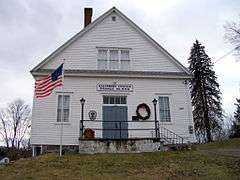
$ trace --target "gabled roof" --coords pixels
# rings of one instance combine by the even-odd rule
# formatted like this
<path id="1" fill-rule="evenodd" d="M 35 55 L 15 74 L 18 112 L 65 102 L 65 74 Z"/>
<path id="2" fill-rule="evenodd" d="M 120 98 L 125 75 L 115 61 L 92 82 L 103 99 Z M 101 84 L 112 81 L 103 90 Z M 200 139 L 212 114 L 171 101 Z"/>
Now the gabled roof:
<path id="1" fill-rule="evenodd" d="M 57 49 L 40 63 L 30 71 L 33 72 L 34 72 L 38 70 L 44 65 L 48 62 L 59 53 L 61 52 L 70 45 L 76 40 L 80 37 L 82 36 L 97 25 L 97 24 L 101 22 L 106 18 L 113 12 L 117 13 L 120 17 L 124 20 L 132 27 L 137 31 L 145 38 L 149 41 L 158 49 L 164 54 L 175 64 L 186 73 L 190 75 L 190 73 L 186 67 L 185 67 L 169 53 L 160 45 L 146 33 L 138 26 L 126 16 L 115 7 L 113 7 L 105 13 L 99 17 L 83 29 L 71 38 L 65 43 Z"/>

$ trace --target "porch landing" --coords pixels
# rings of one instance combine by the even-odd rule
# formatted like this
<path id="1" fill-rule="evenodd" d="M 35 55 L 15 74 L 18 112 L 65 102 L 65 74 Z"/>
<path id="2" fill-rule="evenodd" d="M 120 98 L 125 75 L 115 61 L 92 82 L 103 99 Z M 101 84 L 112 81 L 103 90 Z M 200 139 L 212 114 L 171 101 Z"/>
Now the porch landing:
<path id="1" fill-rule="evenodd" d="M 151 152 L 160 151 L 163 144 L 160 142 L 159 138 L 137 138 L 117 139 L 104 139 L 100 138 L 86 139 L 81 139 L 80 137 L 79 142 L 79 153 L 86 153 L 90 154 L 99 153 L 134 153 L 147 152 Z"/>

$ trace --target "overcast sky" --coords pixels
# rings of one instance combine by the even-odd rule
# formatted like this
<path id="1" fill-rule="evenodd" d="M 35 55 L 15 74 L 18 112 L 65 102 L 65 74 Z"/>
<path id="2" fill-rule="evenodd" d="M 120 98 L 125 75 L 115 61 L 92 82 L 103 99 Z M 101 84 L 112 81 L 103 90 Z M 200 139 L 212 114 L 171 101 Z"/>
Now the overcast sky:
<path id="1" fill-rule="evenodd" d="M 206 48 L 206 52 L 214 61 L 234 48 L 224 40 L 224 31 L 223 26 L 227 20 L 235 20 L 239 17 L 240 11 L 240 1 L 238 0 L 180 0 L 147 0 L 143 1 L 137 0 L 89 0 L 85 1 L 45 0 L 0 0 L 0 80 L 1 84 L 0 93 L 0 107 L 4 106 L 11 101 L 17 98 L 22 98 L 30 104 L 32 104 L 34 81 L 29 72 L 32 68 L 57 48 L 82 29 L 83 25 L 83 11 L 84 7 L 93 7 L 93 19 L 95 19 L 112 7 L 115 6 L 138 25 L 174 56 L 184 65 L 188 66 L 187 62 L 192 44 L 197 38 Z M 223 107 L 227 113 L 232 113 L 235 109 L 234 105 L 236 97 L 240 98 L 240 62 L 236 62 L 233 55 L 229 55 L 217 63 L 214 68 L 218 76 L 223 100 Z"/>

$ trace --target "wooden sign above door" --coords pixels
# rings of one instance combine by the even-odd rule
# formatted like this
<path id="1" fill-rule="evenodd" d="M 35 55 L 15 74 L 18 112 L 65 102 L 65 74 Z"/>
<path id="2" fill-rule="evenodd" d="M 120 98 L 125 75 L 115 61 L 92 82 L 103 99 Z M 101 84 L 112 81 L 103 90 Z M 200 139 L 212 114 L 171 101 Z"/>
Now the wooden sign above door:
<path id="1" fill-rule="evenodd" d="M 96 91 L 105 91 L 120 92 L 133 92 L 133 85 L 131 84 L 119 84 L 113 83 L 115 84 L 98 84 L 96 89 L 98 90 Z"/>

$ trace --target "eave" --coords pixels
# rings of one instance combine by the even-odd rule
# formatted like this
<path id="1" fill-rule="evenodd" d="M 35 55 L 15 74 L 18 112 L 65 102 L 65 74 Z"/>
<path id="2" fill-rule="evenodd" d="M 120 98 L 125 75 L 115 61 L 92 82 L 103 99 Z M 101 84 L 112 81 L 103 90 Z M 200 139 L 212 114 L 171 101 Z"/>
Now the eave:
<path id="1" fill-rule="evenodd" d="M 150 71 L 129 71 L 109 70 L 83 70 L 73 69 L 71 70 L 65 70 L 64 73 L 65 77 L 106 77 L 111 78 L 115 77 L 122 78 L 150 78 L 154 79 L 155 78 L 174 79 L 190 79 L 193 77 L 192 76 L 184 72 L 170 72 Z M 31 73 L 34 77 L 39 76 L 45 76 L 49 74 L 55 70 L 51 69 L 40 69 L 37 71 L 32 71 Z"/>

